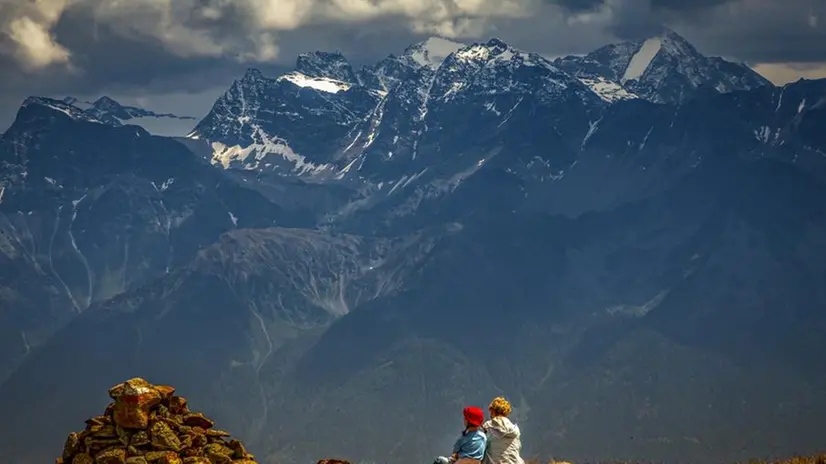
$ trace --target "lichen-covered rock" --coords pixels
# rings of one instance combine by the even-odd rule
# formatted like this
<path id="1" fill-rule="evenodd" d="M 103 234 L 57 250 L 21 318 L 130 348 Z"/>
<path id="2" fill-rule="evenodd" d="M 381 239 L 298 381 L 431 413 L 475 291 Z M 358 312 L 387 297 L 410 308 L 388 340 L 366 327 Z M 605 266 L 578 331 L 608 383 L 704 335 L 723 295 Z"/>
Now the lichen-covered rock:
<path id="1" fill-rule="evenodd" d="M 249 453 L 240 441 L 228 439 L 229 433 L 213 428 L 216 423 L 201 413 L 190 411 L 186 399 L 175 395 L 175 387 L 165 385 L 155 386 L 140 378 L 134 378 L 108 389 L 109 396 L 114 400 L 106 408 L 103 415 L 89 418 L 83 431 L 70 433 L 64 445 L 61 457 L 56 459 L 56 464 L 257 464 L 253 455 Z"/>
<path id="2" fill-rule="evenodd" d="M 126 452 L 125 448 L 111 448 L 102 451 L 95 456 L 95 464 L 125 464 L 126 460 Z"/>
<path id="3" fill-rule="evenodd" d="M 71 463 L 72 464 L 94 464 L 94 460 L 93 459 L 89 454 L 85 453 L 80 453 L 72 458 Z"/>
<path id="4" fill-rule="evenodd" d="M 211 463 L 208 458 L 202 457 L 188 457 L 183 459 L 183 464 L 211 464 Z M 245 464 L 247 463 L 243 463 L 241 464 Z"/>
<path id="5" fill-rule="evenodd" d="M 180 451 L 181 447 L 181 443 L 179 438 L 168 424 L 162 421 L 159 421 L 152 424 L 150 432 L 151 442 L 153 448 L 158 449 L 176 451 Z"/>
<path id="6" fill-rule="evenodd" d="M 69 434 L 65 443 L 62 458 L 65 462 L 70 462 L 71 458 L 79 453 L 82 444 L 78 433 L 73 432 Z"/>
<path id="7" fill-rule="evenodd" d="M 151 409 L 160 404 L 162 397 L 161 393 L 153 386 L 144 380 L 139 378 L 131 379 L 124 383 L 122 388 L 114 387 L 110 391 L 110 397 L 114 389 L 116 395 L 113 418 L 115 423 L 124 428 L 131 429 L 145 429 L 149 426 L 150 414 Z"/>

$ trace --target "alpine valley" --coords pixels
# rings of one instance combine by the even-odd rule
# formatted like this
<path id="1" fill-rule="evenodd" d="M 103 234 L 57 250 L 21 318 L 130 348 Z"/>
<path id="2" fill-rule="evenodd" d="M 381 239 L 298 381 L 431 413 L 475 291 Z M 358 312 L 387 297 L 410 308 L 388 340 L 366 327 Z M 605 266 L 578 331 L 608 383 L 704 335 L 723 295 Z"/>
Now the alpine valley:
<path id="1" fill-rule="evenodd" d="M 778 88 L 745 65 L 703 55 L 676 33 L 667 30 L 655 38 L 606 46 L 589 54 L 550 60 L 495 39 L 468 45 L 433 37 L 359 70 L 337 51 L 299 55 L 292 72 L 272 77 L 251 68 L 217 100 L 209 113 L 177 136 L 135 124 L 139 118 L 183 119 L 122 106 L 108 97 L 89 104 L 33 96 L 23 103 L 12 126 L 0 138 L 0 411 L 0 446 L 5 464 L 35 464 L 55 459 L 67 432 L 108 400 L 95 394 L 129 377 L 176 385 L 197 407 L 244 439 L 261 463 L 308 462 L 330 454 L 361 462 L 427 462 L 448 450 L 461 426 L 460 407 L 506 395 L 523 432 L 524 456 L 559 457 L 572 461 L 637 459 L 673 462 L 716 462 L 807 451 L 822 447 L 826 378 L 826 81 L 803 80 Z"/>

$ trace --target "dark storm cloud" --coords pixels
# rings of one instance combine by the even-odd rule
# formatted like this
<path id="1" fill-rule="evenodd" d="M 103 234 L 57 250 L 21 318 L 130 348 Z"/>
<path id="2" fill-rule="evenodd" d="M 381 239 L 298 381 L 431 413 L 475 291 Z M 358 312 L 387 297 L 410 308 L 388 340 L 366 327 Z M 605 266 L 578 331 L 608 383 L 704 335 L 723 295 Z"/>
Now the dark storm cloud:
<path id="1" fill-rule="evenodd" d="M 763 8 L 757 11 L 747 9 L 748 4 L 721 10 L 716 13 L 714 22 L 691 24 L 695 29 L 699 30 L 697 42 L 702 45 L 723 50 L 727 54 L 752 62 L 826 62 L 826 2 L 819 0 L 792 0 L 772 2 L 766 1 L 760 3 Z"/>
<path id="2" fill-rule="evenodd" d="M 546 0 L 562 7 L 573 15 L 604 13 L 600 24 L 619 39 L 636 39 L 656 33 L 664 26 L 673 28 L 684 34 L 704 52 L 731 57 L 748 62 L 826 62 L 826 1 L 820 0 Z"/>
<path id="3" fill-rule="evenodd" d="M 603 6 L 604 2 L 601 0 L 548 0 L 550 3 L 558 5 L 572 12 L 582 12 L 591 11 Z"/>
<path id="4" fill-rule="evenodd" d="M 645 3 L 653 10 L 690 11 L 703 10 L 736 0 L 651 0 Z M 561 6 L 570 11 L 577 12 L 593 11 L 604 6 L 610 6 L 613 2 L 602 0 L 546 0 L 549 2 Z"/>

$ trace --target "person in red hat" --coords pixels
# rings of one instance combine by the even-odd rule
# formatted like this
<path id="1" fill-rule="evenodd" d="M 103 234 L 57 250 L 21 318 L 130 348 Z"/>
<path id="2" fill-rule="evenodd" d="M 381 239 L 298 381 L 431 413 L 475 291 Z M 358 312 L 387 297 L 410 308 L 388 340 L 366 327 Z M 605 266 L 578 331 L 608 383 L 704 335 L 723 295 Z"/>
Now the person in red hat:
<path id="1" fill-rule="evenodd" d="M 480 428 L 484 420 L 484 414 L 481 408 L 470 406 L 463 409 L 463 413 L 465 429 L 463 430 L 462 434 L 456 441 L 453 448 L 453 453 L 449 458 L 440 456 L 434 462 L 434 464 L 479 464 L 484 457 L 487 441 L 487 436 Z"/>

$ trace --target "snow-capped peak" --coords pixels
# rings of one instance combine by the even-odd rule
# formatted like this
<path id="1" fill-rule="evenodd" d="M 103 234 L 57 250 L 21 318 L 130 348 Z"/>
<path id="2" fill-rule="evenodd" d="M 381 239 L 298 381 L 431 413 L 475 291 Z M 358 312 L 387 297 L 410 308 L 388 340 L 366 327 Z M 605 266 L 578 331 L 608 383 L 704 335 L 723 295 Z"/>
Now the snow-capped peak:
<path id="1" fill-rule="evenodd" d="M 658 54 L 664 53 L 686 63 L 696 60 L 702 60 L 706 57 L 701 54 L 685 39 L 670 29 L 664 29 L 662 33 L 637 42 L 636 51 L 630 59 L 620 80 L 622 84 L 632 80 L 639 80 L 646 72 Z"/>
<path id="2" fill-rule="evenodd" d="M 523 66 L 538 66 L 549 69 L 555 73 L 561 73 L 562 71 L 555 67 L 552 62 L 538 54 L 526 52 L 511 46 L 497 38 L 493 38 L 484 43 L 475 43 L 471 45 L 465 46 L 452 54 L 454 62 L 473 62 L 494 64 L 499 63 L 513 63 Z"/>
<path id="3" fill-rule="evenodd" d="M 504 54 L 504 58 L 510 59 L 514 52 L 521 53 L 512 48 L 504 42 L 497 38 L 493 38 L 485 43 L 475 43 L 456 52 L 456 57 L 461 60 L 479 60 L 486 61 L 494 57 L 500 56 Z"/>
<path id="4" fill-rule="evenodd" d="M 714 88 L 718 93 L 750 89 L 770 84 L 767 80 L 746 66 L 726 61 L 720 58 L 704 56 L 688 41 L 672 30 L 665 29 L 656 35 L 639 40 L 606 45 L 584 56 L 571 56 L 555 60 L 554 64 L 580 78 L 589 80 L 606 79 L 623 87 L 631 93 L 656 103 L 681 103 L 693 97 L 700 88 Z"/>
<path id="5" fill-rule="evenodd" d="M 438 37 L 431 37 L 426 40 L 410 46 L 403 52 L 402 57 L 407 59 L 412 64 L 433 69 L 437 69 L 448 56 L 466 45 Z"/>
<path id="6" fill-rule="evenodd" d="M 669 53 L 683 55 L 698 55 L 702 56 L 696 48 L 686 39 L 671 29 L 665 28 L 656 37 L 662 42 L 663 50 Z"/>
<path id="7" fill-rule="evenodd" d="M 92 106 L 101 110 L 108 111 L 119 111 L 125 109 L 121 104 L 111 98 L 107 96 L 102 96 L 95 101 Z"/>

